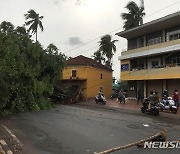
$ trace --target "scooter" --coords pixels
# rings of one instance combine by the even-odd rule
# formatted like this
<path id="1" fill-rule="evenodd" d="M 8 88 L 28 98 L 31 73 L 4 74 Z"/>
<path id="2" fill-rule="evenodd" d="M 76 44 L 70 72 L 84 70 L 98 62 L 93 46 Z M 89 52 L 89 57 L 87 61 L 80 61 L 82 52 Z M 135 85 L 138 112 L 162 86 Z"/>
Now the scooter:
<path id="1" fill-rule="evenodd" d="M 141 108 L 141 112 L 143 113 L 148 112 L 154 114 L 152 115 L 157 115 L 158 117 L 159 113 L 159 107 L 158 106 L 153 103 L 155 102 L 152 102 L 148 99 L 146 98 L 144 102 L 142 107 Z"/>
<path id="2" fill-rule="evenodd" d="M 162 111 L 166 110 L 170 110 L 172 113 L 176 114 L 177 112 L 177 106 L 176 108 L 175 103 L 173 99 L 171 98 L 173 97 L 169 97 L 166 99 L 162 99 L 162 100 L 159 104 L 160 110 Z"/>
<path id="3" fill-rule="evenodd" d="M 99 94 L 101 95 L 97 94 L 99 95 L 95 96 L 95 101 L 96 103 L 100 103 L 104 105 L 106 104 L 106 100 L 104 94 Z"/>

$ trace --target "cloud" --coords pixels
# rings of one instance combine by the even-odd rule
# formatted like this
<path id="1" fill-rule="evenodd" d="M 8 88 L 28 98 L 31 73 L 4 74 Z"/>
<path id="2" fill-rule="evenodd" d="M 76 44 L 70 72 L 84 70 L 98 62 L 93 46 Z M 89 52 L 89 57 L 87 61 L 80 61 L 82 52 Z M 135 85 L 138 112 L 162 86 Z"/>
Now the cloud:
<path id="1" fill-rule="evenodd" d="M 78 37 L 70 37 L 68 43 L 71 45 L 76 45 L 83 44 L 83 40 L 82 42 L 81 39 Z"/>
<path id="2" fill-rule="evenodd" d="M 75 4 L 78 5 L 85 5 L 85 1 L 87 0 L 76 0 Z"/>

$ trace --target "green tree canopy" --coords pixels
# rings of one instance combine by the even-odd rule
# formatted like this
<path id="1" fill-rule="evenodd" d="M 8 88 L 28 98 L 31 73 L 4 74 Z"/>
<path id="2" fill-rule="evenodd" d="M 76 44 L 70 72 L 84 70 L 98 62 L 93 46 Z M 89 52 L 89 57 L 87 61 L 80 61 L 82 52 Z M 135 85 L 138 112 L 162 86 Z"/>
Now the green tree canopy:
<path id="1" fill-rule="evenodd" d="M 107 66 L 111 68 L 112 67 L 112 63 L 111 60 L 113 56 L 116 51 L 116 49 L 115 42 L 119 40 L 112 40 L 111 36 L 110 35 L 106 35 L 100 38 L 102 39 L 99 41 L 100 45 L 99 44 L 100 48 L 99 46 L 99 51 L 102 52 L 102 55 L 105 55 L 107 59 L 106 63 L 106 67 Z"/>
<path id="2" fill-rule="evenodd" d="M 15 28 L 11 23 L 5 21 L 0 24 L 0 86 L 1 84 L 0 93 L 0 114 L 7 114 L 17 112 L 36 110 L 50 108 L 51 105 L 47 98 L 52 94 L 54 88 L 54 84 L 57 79 L 61 79 L 62 75 L 62 71 L 65 65 L 66 56 L 58 52 L 57 46 L 53 45 L 53 50 L 50 44 L 45 51 L 38 42 L 34 43 L 29 37 L 28 33 L 24 27 L 19 27 Z"/>
<path id="3" fill-rule="evenodd" d="M 104 64 L 105 60 L 105 59 L 101 52 L 99 50 L 95 52 L 94 53 L 92 57 L 95 58 L 93 59 L 100 63 L 103 64 Z"/>

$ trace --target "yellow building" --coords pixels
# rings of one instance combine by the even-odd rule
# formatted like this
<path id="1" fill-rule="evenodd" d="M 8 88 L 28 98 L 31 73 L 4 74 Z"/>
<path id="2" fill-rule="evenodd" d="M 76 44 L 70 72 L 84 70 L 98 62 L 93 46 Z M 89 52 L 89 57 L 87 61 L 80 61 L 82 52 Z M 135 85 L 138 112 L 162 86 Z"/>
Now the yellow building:
<path id="1" fill-rule="evenodd" d="M 180 21 L 180 12 L 175 13 L 145 24 L 139 26 L 135 28 L 120 32 L 115 35 L 117 35 L 127 39 L 127 51 L 122 51 L 119 59 L 121 62 L 121 72 L 120 79 L 128 81 L 129 86 L 128 91 L 129 96 L 136 97 L 139 89 L 143 90 L 144 97 L 148 96 L 150 91 L 158 92 L 160 98 L 161 98 L 163 90 L 167 89 L 170 95 L 172 95 L 175 89 L 180 90 Z"/>
<path id="2" fill-rule="evenodd" d="M 90 58 L 85 57 L 81 55 L 74 58 L 69 59 L 67 62 L 67 66 L 63 71 L 63 81 L 64 81 L 73 85 L 71 86 L 77 87 L 77 89 L 82 87 L 82 94 L 85 99 L 88 99 L 96 96 L 97 95 L 100 88 L 101 87 L 103 88 L 103 92 L 106 97 L 110 97 L 112 93 L 112 69 L 109 68 L 101 64 Z"/>

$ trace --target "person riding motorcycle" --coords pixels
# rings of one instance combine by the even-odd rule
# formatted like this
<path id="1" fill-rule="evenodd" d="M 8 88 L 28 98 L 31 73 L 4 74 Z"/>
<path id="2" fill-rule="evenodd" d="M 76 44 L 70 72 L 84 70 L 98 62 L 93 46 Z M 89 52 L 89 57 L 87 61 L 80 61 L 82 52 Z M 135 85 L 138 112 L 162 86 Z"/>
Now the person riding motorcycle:
<path id="1" fill-rule="evenodd" d="M 102 87 L 100 87 L 100 89 L 98 93 L 98 98 L 101 102 L 103 94 Z"/>
<path id="2" fill-rule="evenodd" d="M 168 105 L 169 104 L 168 100 L 169 94 L 168 96 L 168 91 L 166 90 L 164 90 L 162 96 L 162 98 L 164 105 Z"/>
<path id="3" fill-rule="evenodd" d="M 150 91 L 150 94 L 148 98 L 149 102 L 147 105 L 148 105 L 148 109 L 152 108 L 151 107 L 151 103 L 153 103 L 154 99 L 153 91 Z"/>

